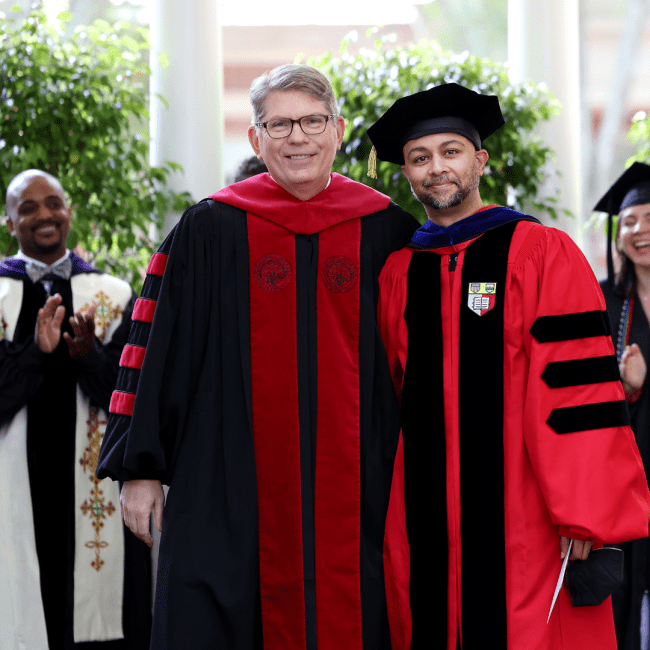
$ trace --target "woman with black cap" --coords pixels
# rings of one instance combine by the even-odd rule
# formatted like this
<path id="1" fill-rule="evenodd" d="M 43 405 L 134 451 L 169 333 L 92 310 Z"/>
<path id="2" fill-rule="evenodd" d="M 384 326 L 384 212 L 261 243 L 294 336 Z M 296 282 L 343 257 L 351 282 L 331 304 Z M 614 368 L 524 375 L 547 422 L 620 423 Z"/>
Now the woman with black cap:
<path id="1" fill-rule="evenodd" d="M 612 215 L 619 214 L 615 242 L 621 261 L 620 271 L 614 274 L 611 236 L 608 247 L 608 279 L 601 284 L 612 326 L 613 339 L 633 429 L 646 472 L 650 471 L 650 386 L 646 385 L 646 370 L 650 354 L 650 165 L 635 163 L 620 176 L 597 204 L 595 210 L 609 212 L 608 233 L 612 233 Z M 647 595 L 650 588 L 650 540 L 646 538 L 619 544 L 625 553 L 625 582 L 611 595 L 619 650 L 647 650 L 647 622 L 644 626 L 644 646 L 641 637 L 642 602 L 647 612 Z"/>

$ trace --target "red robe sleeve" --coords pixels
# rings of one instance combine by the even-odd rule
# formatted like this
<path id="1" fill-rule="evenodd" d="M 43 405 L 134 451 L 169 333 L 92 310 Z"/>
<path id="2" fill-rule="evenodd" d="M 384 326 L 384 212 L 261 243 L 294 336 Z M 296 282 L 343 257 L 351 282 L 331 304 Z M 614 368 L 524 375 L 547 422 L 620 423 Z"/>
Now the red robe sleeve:
<path id="1" fill-rule="evenodd" d="M 388 259 L 379 277 L 378 322 L 397 396 L 401 400 L 402 387 L 408 349 L 408 331 L 404 317 L 407 294 L 407 274 L 413 250 L 406 248 L 392 254 Z"/>
<path id="2" fill-rule="evenodd" d="M 409 602 L 409 585 L 410 565 L 404 506 L 404 462 L 402 437 L 400 433 L 394 469 L 384 543 L 384 566 L 387 602 L 391 632 L 392 650 L 408 650 L 410 646 L 412 625 Z M 379 278 L 378 323 L 398 400 L 401 396 L 407 350 L 408 333 L 403 316 L 406 303 L 406 274 L 411 257 L 411 249 L 403 249 L 390 256 Z"/>
<path id="3" fill-rule="evenodd" d="M 514 306 L 510 319 L 516 321 L 510 325 L 517 328 L 519 319 L 529 366 L 523 411 L 523 430 L 526 449 L 553 523 L 559 527 L 560 534 L 577 539 L 614 543 L 647 536 L 650 513 L 650 494 L 639 454 L 631 428 L 626 424 L 625 397 L 618 376 L 616 360 L 609 330 L 605 303 L 599 286 L 585 258 L 570 238 L 560 230 L 535 228 L 521 247 L 510 276 L 509 296 Z"/>

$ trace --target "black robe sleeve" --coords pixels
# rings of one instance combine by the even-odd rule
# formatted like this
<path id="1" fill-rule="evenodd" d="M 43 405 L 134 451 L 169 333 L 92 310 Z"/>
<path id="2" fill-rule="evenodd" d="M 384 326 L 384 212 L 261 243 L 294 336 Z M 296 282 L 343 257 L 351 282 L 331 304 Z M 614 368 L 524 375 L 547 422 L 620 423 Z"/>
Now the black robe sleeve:
<path id="1" fill-rule="evenodd" d="M 0 424 L 7 422 L 18 412 L 39 389 L 43 380 L 42 368 L 50 356 L 39 349 L 34 339 L 30 339 L 21 343 L 16 343 L 6 340 L 0 341 Z"/>
<path id="2" fill-rule="evenodd" d="M 108 410 L 111 396 L 116 384 L 118 373 L 120 356 L 127 341 L 132 322 L 131 318 L 136 297 L 134 294 L 126 307 L 120 324 L 115 331 L 110 341 L 105 346 L 96 338 L 94 348 L 85 357 L 78 361 L 78 380 L 81 390 L 89 397 L 91 402 L 105 410 Z"/>
<path id="3" fill-rule="evenodd" d="M 187 418 L 200 391 L 210 391 L 211 376 L 216 376 L 220 371 L 205 359 L 210 313 L 218 296 L 218 287 L 213 287 L 211 280 L 219 264 L 218 243 L 215 232 L 217 225 L 207 203 L 203 202 L 188 209 L 157 252 L 163 256 L 168 256 L 163 277 L 150 274 L 145 281 L 139 305 L 155 309 L 152 322 L 140 319 L 137 303 L 128 345 L 146 349 L 141 369 L 121 367 L 119 371 L 116 392 L 121 397 L 136 394 L 132 415 L 111 412 L 100 454 L 97 472 L 99 478 L 110 477 L 115 480 L 158 479 L 170 485 Z"/>

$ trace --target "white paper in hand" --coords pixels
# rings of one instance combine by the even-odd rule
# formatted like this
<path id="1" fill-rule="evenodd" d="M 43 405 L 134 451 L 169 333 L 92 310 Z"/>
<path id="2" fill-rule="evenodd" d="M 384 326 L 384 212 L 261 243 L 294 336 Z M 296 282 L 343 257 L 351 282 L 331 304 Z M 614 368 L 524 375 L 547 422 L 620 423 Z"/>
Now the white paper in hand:
<path id="1" fill-rule="evenodd" d="M 550 620 L 550 617 L 561 588 L 562 586 L 566 570 L 568 564 L 568 560 L 571 553 L 573 543 L 573 539 L 571 539 L 569 545 L 567 553 L 563 561 L 559 577 L 555 590 L 551 606 L 547 620 L 547 625 Z"/>

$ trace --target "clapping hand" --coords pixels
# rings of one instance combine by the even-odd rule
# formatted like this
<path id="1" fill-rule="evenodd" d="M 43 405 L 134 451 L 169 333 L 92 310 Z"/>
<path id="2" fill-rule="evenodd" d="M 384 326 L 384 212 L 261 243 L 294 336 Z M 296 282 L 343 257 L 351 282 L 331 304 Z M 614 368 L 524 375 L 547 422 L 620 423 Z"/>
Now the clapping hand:
<path id="1" fill-rule="evenodd" d="M 41 351 L 49 354 L 54 351 L 60 342 L 61 334 L 61 327 L 65 313 L 65 308 L 61 305 L 62 299 L 61 294 L 55 294 L 54 296 L 50 296 L 43 307 L 38 312 L 35 338 L 38 346 Z"/>
<path id="2" fill-rule="evenodd" d="M 619 366 L 622 381 L 625 392 L 629 395 L 634 394 L 637 390 L 643 386 L 647 370 L 646 364 L 641 351 L 638 345 L 635 343 L 626 347 Z"/>
<path id="3" fill-rule="evenodd" d="M 93 348 L 95 341 L 95 336 L 94 332 L 95 328 L 94 317 L 96 308 L 93 304 L 85 314 L 78 312 L 69 319 L 73 330 L 74 337 L 64 331 L 63 337 L 68 346 L 70 357 L 73 359 L 78 360 L 86 356 Z"/>

